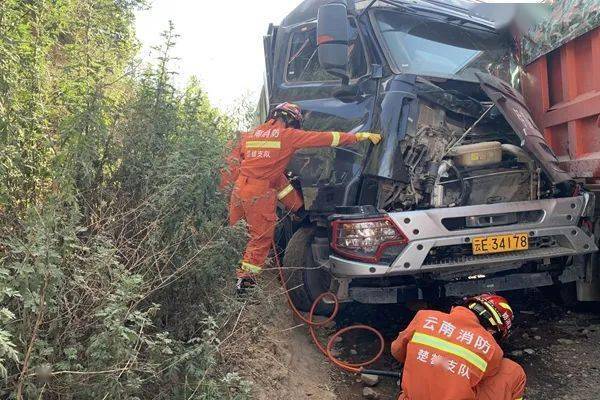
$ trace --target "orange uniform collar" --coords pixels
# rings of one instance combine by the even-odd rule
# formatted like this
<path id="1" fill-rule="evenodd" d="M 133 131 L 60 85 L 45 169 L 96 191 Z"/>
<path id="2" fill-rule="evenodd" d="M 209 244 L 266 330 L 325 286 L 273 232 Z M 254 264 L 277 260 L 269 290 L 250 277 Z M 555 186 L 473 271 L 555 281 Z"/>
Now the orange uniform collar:
<path id="1" fill-rule="evenodd" d="M 477 324 L 481 324 L 477 316 L 472 311 L 465 307 L 461 306 L 456 306 L 451 309 L 451 310 L 450 314 L 455 315 L 459 315 L 463 317 L 461 318 L 465 318 L 477 323 Z"/>

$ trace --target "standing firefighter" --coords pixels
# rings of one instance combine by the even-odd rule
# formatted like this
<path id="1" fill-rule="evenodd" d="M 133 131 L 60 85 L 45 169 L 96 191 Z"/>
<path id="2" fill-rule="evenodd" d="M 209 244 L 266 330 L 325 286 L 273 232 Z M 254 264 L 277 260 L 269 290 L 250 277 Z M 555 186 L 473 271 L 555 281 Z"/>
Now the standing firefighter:
<path id="1" fill-rule="evenodd" d="M 233 188 L 230 204 L 230 224 L 234 224 L 241 219 L 245 219 L 249 228 L 250 237 L 240 266 L 237 272 L 237 287 L 239 292 L 255 284 L 254 277 L 261 272 L 263 264 L 267 258 L 274 235 L 276 220 L 276 201 L 285 193 L 284 189 L 277 190 L 284 175 L 284 171 L 295 151 L 305 148 L 351 145 L 359 141 L 369 140 L 376 145 L 381 139 L 381 135 L 365 132 L 353 134 L 336 132 L 311 132 L 301 130 L 302 116 L 301 110 L 296 104 L 284 103 L 275 108 L 266 122 L 253 131 L 243 134 L 240 142 L 241 160 L 238 177 Z"/>
<path id="2" fill-rule="evenodd" d="M 526 377 L 522 368 L 513 361 L 503 358 L 503 352 L 497 342 L 507 337 L 513 320 L 513 313 L 507 301 L 501 296 L 485 294 L 467 300 L 464 306 L 454 307 L 449 314 L 430 310 L 420 311 L 408 326 L 392 344 L 392 355 L 404 365 L 401 400 L 521 400 L 524 394 Z"/>
<path id="3" fill-rule="evenodd" d="M 241 138 L 243 133 L 237 132 L 235 141 L 230 141 L 227 146 L 229 153 L 225 160 L 226 166 L 221 172 L 219 190 L 224 193 L 230 195 L 234 184 L 240 176 L 240 165 L 243 158 Z M 277 192 L 277 198 L 286 210 L 292 213 L 300 213 L 304 206 L 303 199 L 300 192 L 296 190 L 284 173 L 277 180 L 276 178 L 274 185 Z"/>

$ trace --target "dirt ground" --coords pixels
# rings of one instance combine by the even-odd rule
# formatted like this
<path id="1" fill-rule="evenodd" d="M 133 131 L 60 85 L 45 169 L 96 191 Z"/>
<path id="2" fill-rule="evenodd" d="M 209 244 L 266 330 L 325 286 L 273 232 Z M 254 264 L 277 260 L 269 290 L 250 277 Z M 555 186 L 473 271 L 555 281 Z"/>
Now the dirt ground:
<path id="1" fill-rule="evenodd" d="M 526 398 L 532 400 L 561 399 L 589 400 L 600 398 L 600 307 L 593 303 L 583 308 L 570 309 L 555 305 L 536 289 L 505 293 L 516 312 L 515 331 L 504 345 L 505 355 L 524 366 L 528 379 Z M 234 329 L 246 334 L 244 357 L 236 362 L 235 372 L 254 382 L 254 398 L 259 400 L 276 399 L 294 400 L 309 399 L 361 400 L 363 387 L 355 376 L 344 373 L 331 366 L 313 345 L 306 327 L 294 319 L 284 303 L 281 289 L 271 280 L 260 300 L 250 301 L 244 312 L 261 318 L 261 323 L 246 327 L 242 324 Z M 397 371 L 398 366 L 389 355 L 389 343 L 408 322 L 414 313 L 400 306 L 370 306 L 357 304 L 343 310 L 336 320 L 336 325 L 321 330 L 320 335 L 323 342 L 337 329 L 357 323 L 369 324 L 380 330 L 386 338 L 386 354 L 372 368 Z M 361 333 L 348 335 L 336 345 L 342 359 L 355 361 L 367 358 L 377 350 L 377 343 L 374 337 Z M 398 391 L 397 382 L 389 378 L 382 378 L 379 384 L 373 388 L 383 400 L 396 398 Z"/>

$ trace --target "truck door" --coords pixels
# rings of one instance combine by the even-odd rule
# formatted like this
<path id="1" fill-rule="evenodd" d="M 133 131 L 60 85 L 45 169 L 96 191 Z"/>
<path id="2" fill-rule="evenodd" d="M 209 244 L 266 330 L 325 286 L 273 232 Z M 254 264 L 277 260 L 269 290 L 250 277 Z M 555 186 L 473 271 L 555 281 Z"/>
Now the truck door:
<path id="1" fill-rule="evenodd" d="M 376 82 L 368 78 L 370 71 L 369 57 L 355 21 L 352 17 L 350 21 L 351 29 L 351 40 L 349 52 L 351 81 L 349 87 L 342 88 L 339 79 L 329 74 L 320 67 L 317 52 L 316 22 L 311 22 L 286 28 L 279 28 L 275 58 L 278 62 L 274 66 L 271 106 L 287 101 L 299 104 L 305 112 L 304 129 L 314 130 L 357 131 L 370 129 L 372 124 L 372 115 L 376 91 Z M 340 148 L 305 150 L 297 153 L 289 168 L 300 179 L 307 209 L 315 211 L 331 211 L 335 206 L 351 204 L 355 201 L 367 146 L 363 144 L 348 148 Z"/>

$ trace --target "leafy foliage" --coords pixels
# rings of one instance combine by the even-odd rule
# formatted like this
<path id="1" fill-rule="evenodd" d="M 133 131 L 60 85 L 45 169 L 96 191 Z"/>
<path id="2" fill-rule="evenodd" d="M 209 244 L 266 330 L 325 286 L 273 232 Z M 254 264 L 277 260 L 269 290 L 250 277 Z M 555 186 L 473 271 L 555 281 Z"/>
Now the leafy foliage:
<path id="1" fill-rule="evenodd" d="M 174 88 L 170 54 L 177 38 L 173 25 L 164 33 L 156 64 L 143 66 L 137 61 L 133 25 L 134 10 L 145 5 L 142 0 L 71 0 L 31 1 L 7 0 L 0 2 L 0 373 L 5 383 L 0 389 L 1 398 L 154 399 L 243 399 L 248 397 L 249 385 L 234 374 L 227 374 L 219 363 L 218 350 L 226 322 L 238 306 L 224 291 L 244 243 L 244 234 L 225 225 L 225 199 L 217 193 L 216 179 L 228 133 L 236 123 L 211 106 L 197 81 L 192 80 L 183 92 Z"/>

